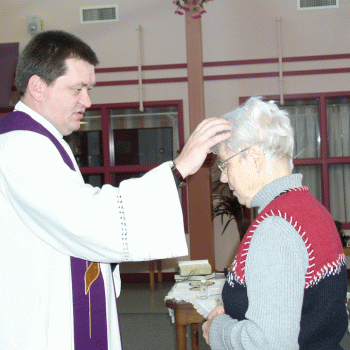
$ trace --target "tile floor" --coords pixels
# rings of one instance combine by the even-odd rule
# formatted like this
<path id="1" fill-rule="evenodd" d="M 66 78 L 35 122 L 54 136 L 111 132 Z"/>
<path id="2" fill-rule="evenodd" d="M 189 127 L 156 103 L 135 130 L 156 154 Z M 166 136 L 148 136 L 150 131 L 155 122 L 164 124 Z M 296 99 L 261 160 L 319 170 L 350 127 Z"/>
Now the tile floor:
<path id="1" fill-rule="evenodd" d="M 124 350 L 176 350 L 176 337 L 175 326 L 172 322 L 164 301 L 174 283 L 170 282 L 157 283 L 155 291 L 151 292 L 147 283 L 126 283 L 122 285 L 122 291 L 121 295 L 118 299 L 118 305 L 123 341 Z M 210 348 L 205 342 L 200 328 L 199 341 L 200 350 L 210 350 Z M 191 350 L 190 334 L 190 330 L 188 326 L 188 349 Z"/>

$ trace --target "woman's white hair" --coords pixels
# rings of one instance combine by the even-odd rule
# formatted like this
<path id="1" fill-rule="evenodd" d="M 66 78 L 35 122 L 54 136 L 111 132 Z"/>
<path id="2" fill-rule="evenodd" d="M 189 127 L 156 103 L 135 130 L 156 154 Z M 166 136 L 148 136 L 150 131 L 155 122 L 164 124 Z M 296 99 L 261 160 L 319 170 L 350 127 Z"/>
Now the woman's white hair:
<path id="1" fill-rule="evenodd" d="M 262 101 L 260 97 L 251 97 L 240 107 L 233 111 L 226 114 L 222 117 L 230 122 L 232 129 L 232 134 L 230 138 L 224 142 L 229 149 L 236 153 L 258 144 L 262 146 L 265 156 L 274 160 L 288 159 L 290 166 L 290 172 L 293 168 L 293 159 L 294 141 L 293 128 L 291 127 L 290 120 L 286 111 L 279 109 L 275 103 Z M 220 147 L 220 143 L 211 151 L 216 154 Z M 245 152 L 242 152 L 243 157 Z"/>

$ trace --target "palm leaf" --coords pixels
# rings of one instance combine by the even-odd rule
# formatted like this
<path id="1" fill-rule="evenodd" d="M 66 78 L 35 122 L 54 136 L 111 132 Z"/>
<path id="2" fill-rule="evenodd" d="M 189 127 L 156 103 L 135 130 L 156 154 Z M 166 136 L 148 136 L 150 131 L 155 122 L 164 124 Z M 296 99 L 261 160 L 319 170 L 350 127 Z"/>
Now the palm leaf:
<path id="1" fill-rule="evenodd" d="M 213 208 L 212 212 L 213 218 L 217 217 L 221 218 L 222 225 L 224 221 L 224 217 L 227 217 L 228 219 L 223 229 L 222 234 L 223 234 L 232 220 L 236 220 L 241 240 L 243 237 L 248 227 L 248 223 L 245 217 L 244 212 L 244 207 L 238 202 L 237 198 L 233 196 L 227 184 L 218 180 L 213 182 Z"/>

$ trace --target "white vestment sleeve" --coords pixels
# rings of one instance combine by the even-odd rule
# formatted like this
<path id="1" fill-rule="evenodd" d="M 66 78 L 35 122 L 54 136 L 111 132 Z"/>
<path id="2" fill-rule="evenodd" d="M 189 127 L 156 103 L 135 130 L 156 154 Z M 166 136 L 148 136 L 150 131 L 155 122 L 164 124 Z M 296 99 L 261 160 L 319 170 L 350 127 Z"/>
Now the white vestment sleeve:
<path id="1" fill-rule="evenodd" d="M 169 165 L 165 163 L 140 179 L 123 181 L 120 190 L 107 184 L 100 189 L 84 183 L 79 172 L 69 169 L 54 145 L 48 138 L 31 132 L 15 132 L 8 135 L 5 142 L 1 145 L 1 162 L 0 167 L 3 187 L 2 192 L 23 222 L 33 235 L 64 254 L 88 260 L 106 263 L 168 257 L 187 254 L 183 226 L 182 213 L 176 187 Z"/>
<path id="2" fill-rule="evenodd" d="M 120 192 L 123 204 L 127 226 L 127 248 L 129 255 L 128 261 L 137 261 L 169 258 L 187 255 L 188 253 L 184 232 L 182 209 L 179 202 L 179 196 L 169 164 L 165 163 L 145 174 L 142 178 L 123 181 L 120 185 Z"/>

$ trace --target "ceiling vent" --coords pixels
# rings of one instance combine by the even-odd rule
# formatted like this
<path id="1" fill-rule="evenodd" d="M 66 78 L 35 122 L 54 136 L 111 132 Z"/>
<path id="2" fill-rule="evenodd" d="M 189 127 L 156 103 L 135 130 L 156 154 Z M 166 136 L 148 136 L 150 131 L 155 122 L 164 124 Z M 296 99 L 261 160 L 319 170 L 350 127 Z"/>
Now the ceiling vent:
<path id="1" fill-rule="evenodd" d="M 298 10 L 304 10 L 317 9 L 334 8 L 338 8 L 339 6 L 339 0 L 297 0 L 298 2 Z"/>
<path id="2" fill-rule="evenodd" d="M 118 5 L 103 5 L 105 6 L 89 7 L 81 7 L 80 10 L 81 23 L 92 23 L 113 22 L 118 21 Z"/>

